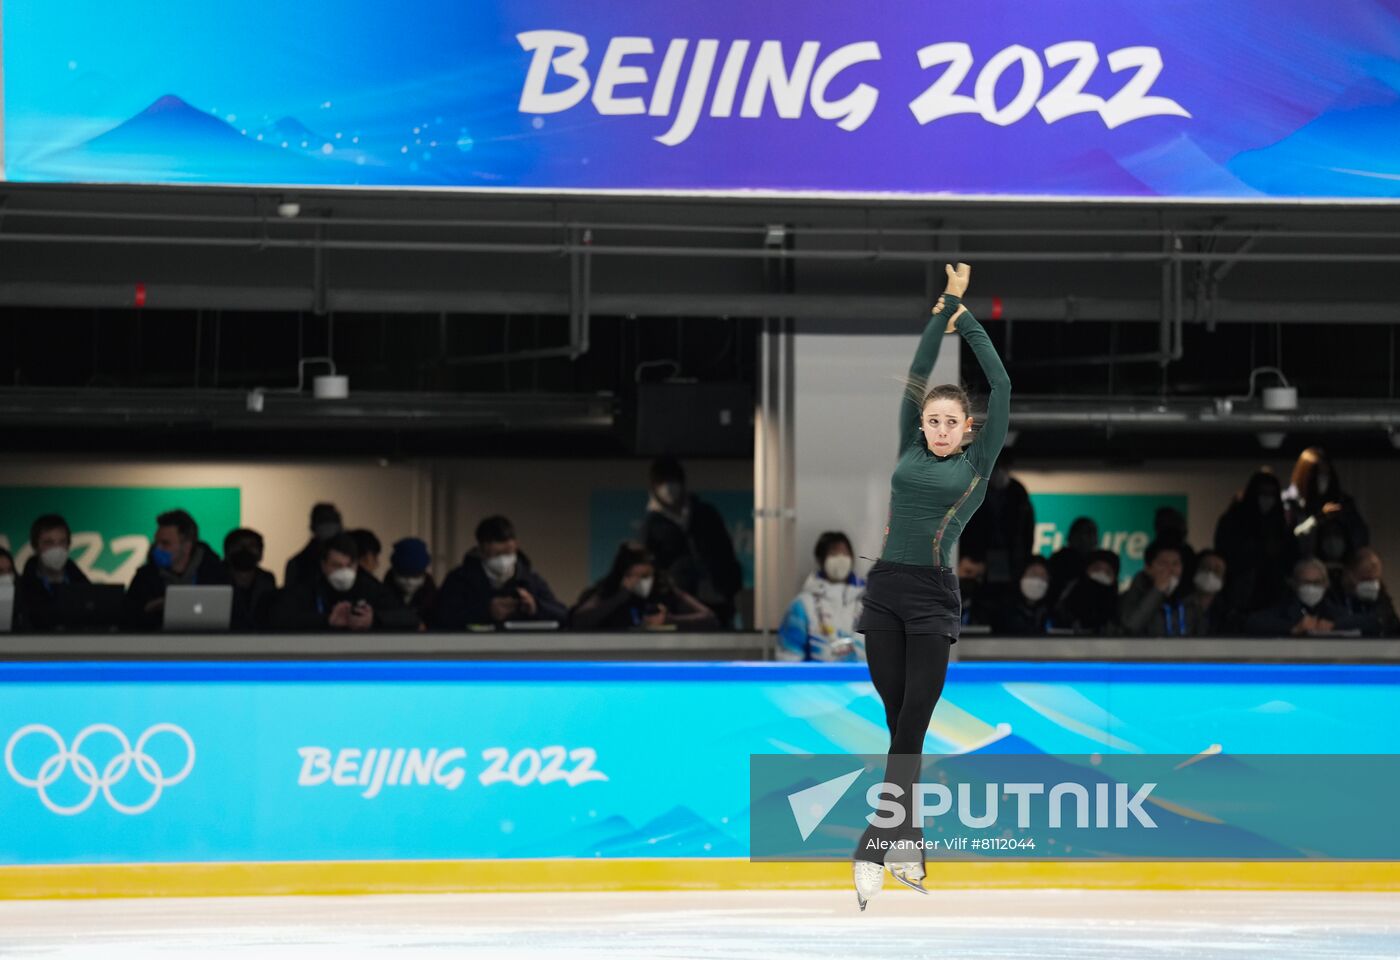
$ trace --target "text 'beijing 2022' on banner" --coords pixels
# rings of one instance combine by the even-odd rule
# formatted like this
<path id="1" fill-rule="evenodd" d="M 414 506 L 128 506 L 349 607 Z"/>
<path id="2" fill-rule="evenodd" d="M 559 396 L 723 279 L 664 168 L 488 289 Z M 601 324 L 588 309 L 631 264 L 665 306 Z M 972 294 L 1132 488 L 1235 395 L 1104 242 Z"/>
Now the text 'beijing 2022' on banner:
<path id="1" fill-rule="evenodd" d="M 243 2 L 236 8 L 183 9 L 179 18 L 95 0 L 7 0 L 3 7 L 4 175 L 12 181 L 402 188 L 509 192 L 1207 201 L 1393 201 L 1400 196 L 1400 153 L 1390 148 L 1400 116 L 1400 92 L 1387 71 L 1400 47 L 1400 0 L 1334 5 L 1321 17 L 1313 0 L 1184 0 L 1172 4 L 1117 0 L 850 3 L 581 4 L 547 0 L 462 4 L 446 0 Z"/>

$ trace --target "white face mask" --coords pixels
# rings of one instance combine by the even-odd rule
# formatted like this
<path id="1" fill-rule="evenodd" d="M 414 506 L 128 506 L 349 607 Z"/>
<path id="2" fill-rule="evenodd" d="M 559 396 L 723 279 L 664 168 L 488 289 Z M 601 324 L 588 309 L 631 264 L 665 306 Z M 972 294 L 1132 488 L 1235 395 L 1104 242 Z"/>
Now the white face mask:
<path id="1" fill-rule="evenodd" d="M 1363 601 L 1372 602 L 1376 601 L 1379 597 L 1380 589 L 1381 585 L 1378 579 L 1358 581 L 1355 586 L 1356 596 Z"/>
<path id="2" fill-rule="evenodd" d="M 1089 578 L 1100 585 L 1106 586 L 1110 586 L 1114 584 L 1114 580 L 1113 576 L 1110 572 L 1102 571 L 1095 571 L 1088 574 Z"/>
<path id="3" fill-rule="evenodd" d="M 56 572 L 63 570 L 69 557 L 69 549 L 59 546 L 53 546 L 42 551 L 39 556 L 40 562 L 46 569 Z"/>
<path id="4" fill-rule="evenodd" d="M 1195 575 L 1194 582 L 1197 589 L 1203 593 L 1210 594 L 1218 593 L 1223 588 L 1223 579 L 1212 571 L 1202 570 Z"/>
<path id="5" fill-rule="evenodd" d="M 1048 590 L 1048 582 L 1045 578 L 1036 576 L 1025 576 L 1020 581 L 1020 588 L 1024 597 L 1031 602 L 1037 602 L 1044 598 Z"/>
<path id="6" fill-rule="evenodd" d="M 9 585 L 15 582 L 14 573 L 4 573 L 0 575 L 0 585 Z"/>
<path id="7" fill-rule="evenodd" d="M 489 579 L 496 585 L 502 584 L 509 580 L 514 575 L 517 563 L 517 554 L 512 553 L 498 555 L 485 559 L 483 563 Z"/>
<path id="8" fill-rule="evenodd" d="M 655 581 L 655 577 L 640 578 L 633 583 L 631 590 L 637 597 L 645 599 L 651 594 Z"/>
<path id="9" fill-rule="evenodd" d="M 1180 581 L 1180 577 L 1175 575 L 1170 578 L 1165 592 L 1169 596 L 1175 592 L 1179 585 Z"/>
<path id="10" fill-rule="evenodd" d="M 1311 607 L 1320 602 L 1325 594 L 1326 588 L 1318 584 L 1305 583 L 1298 586 L 1297 591 L 1297 596 L 1304 606 Z"/>
<path id="11" fill-rule="evenodd" d="M 402 592 L 407 596 L 411 596 L 419 590 L 423 585 L 426 578 L 422 575 L 409 577 L 395 575 Z"/>
<path id="12" fill-rule="evenodd" d="M 849 554 L 833 554 L 826 557 L 823 563 L 823 571 L 827 579 L 833 582 L 844 583 L 850 575 L 854 559 Z"/>
<path id="13" fill-rule="evenodd" d="M 357 569 L 355 567 L 337 569 L 327 574 L 327 579 L 333 588 L 339 592 L 347 592 L 352 588 L 356 580 Z"/>

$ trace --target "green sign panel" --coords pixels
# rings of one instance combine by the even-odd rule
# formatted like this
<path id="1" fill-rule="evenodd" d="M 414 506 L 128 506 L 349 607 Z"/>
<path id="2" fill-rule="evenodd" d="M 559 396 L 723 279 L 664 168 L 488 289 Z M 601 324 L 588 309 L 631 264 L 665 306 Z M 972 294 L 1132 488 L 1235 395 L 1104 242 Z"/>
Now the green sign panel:
<path id="1" fill-rule="evenodd" d="M 1156 511 L 1162 507 L 1173 507 L 1186 517 L 1188 497 L 1184 494 L 1102 493 L 1088 494 L 1034 493 L 1030 496 L 1036 519 L 1034 552 L 1048 557 L 1066 545 L 1071 524 L 1077 517 L 1086 516 L 1096 521 L 1099 531 L 1099 545 L 1118 554 L 1121 562 L 1120 577 L 1124 584 L 1143 567 L 1143 552 L 1153 538 L 1153 521 Z"/>
<path id="2" fill-rule="evenodd" d="M 129 584 L 137 568 L 145 562 L 158 514 L 176 508 L 187 510 L 199 525 L 199 537 L 219 551 L 225 534 L 241 525 L 240 489 L 236 487 L 0 487 L 0 543 L 15 554 L 20 570 L 33 552 L 28 539 L 32 522 L 41 515 L 57 512 L 67 520 L 73 533 L 72 558 L 94 582 Z"/>
<path id="3" fill-rule="evenodd" d="M 647 510 L 648 495 L 645 491 L 629 490 L 602 490 L 593 492 L 590 498 L 589 580 L 594 583 L 608 573 L 620 543 L 626 540 L 639 540 L 641 525 Z M 730 535 L 742 571 L 744 587 L 753 587 L 754 547 L 753 496 L 750 490 L 698 490 L 693 492 L 704 501 L 715 507 L 723 519 Z"/>

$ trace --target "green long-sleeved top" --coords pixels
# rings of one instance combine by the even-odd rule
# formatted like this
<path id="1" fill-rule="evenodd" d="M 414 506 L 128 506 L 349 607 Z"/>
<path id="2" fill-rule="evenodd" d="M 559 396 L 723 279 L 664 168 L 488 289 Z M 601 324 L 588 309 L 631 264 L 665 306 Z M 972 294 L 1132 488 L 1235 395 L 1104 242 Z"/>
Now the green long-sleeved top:
<path id="1" fill-rule="evenodd" d="M 972 349 L 990 386 L 987 415 L 981 423 L 974 422 L 972 442 L 956 453 L 941 457 L 929 450 L 920 432 L 924 385 L 936 361 L 949 317 L 961 306 L 961 298 L 944 295 L 945 308 L 929 319 L 909 371 L 908 388 L 900 408 L 900 457 L 892 477 L 889 518 L 881 556 L 887 561 L 924 566 L 950 565 L 951 553 L 966 523 L 984 500 L 987 479 L 1004 443 L 1009 422 L 1010 379 L 986 332 L 970 311 L 964 311 L 954 327 Z"/>

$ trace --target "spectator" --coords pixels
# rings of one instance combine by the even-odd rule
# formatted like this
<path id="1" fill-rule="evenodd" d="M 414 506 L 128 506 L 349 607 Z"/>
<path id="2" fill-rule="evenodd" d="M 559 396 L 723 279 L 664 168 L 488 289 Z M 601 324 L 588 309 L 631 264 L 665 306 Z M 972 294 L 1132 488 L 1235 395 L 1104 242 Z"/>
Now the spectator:
<path id="1" fill-rule="evenodd" d="M 1089 556 L 1098 546 L 1099 533 L 1097 525 L 1092 518 L 1082 516 L 1075 519 L 1070 526 L 1067 545 L 1053 555 L 1048 564 L 1050 575 L 1050 592 L 1052 597 L 1061 597 L 1071 582 L 1083 577 Z"/>
<path id="2" fill-rule="evenodd" d="M 1016 585 L 1026 560 L 1034 550 L 1035 513 L 1026 487 L 1010 475 L 1009 452 L 1003 450 L 990 476 L 983 504 L 968 521 L 959 540 L 959 554 L 980 561 L 986 565 L 985 583 L 994 588 L 999 595 L 1012 593 L 1001 588 Z"/>
<path id="3" fill-rule="evenodd" d="M 986 564 L 960 553 L 957 570 L 961 608 L 961 624 L 966 625 L 986 626 L 990 623 L 991 589 L 986 582 L 987 568 Z"/>
<path id="4" fill-rule="evenodd" d="M 231 581 L 224 564 L 209 545 L 199 540 L 197 523 L 186 511 L 177 509 L 160 514 L 156 519 L 157 529 L 147 562 L 139 568 L 126 592 L 123 604 L 123 624 L 128 630 L 158 631 L 163 624 L 165 592 L 170 585 L 212 585 L 227 584 Z"/>
<path id="5" fill-rule="evenodd" d="M 1268 468 L 1261 468 L 1253 473 L 1246 485 L 1218 520 L 1213 544 L 1226 564 L 1226 581 L 1219 601 L 1223 606 L 1222 619 L 1239 627 L 1252 612 L 1280 604 L 1289 597 L 1287 581 L 1296 558 L 1294 542 L 1287 523 L 1279 480 Z"/>
<path id="6" fill-rule="evenodd" d="M 1119 557 L 1112 551 L 1097 549 L 1087 553 L 1083 575 L 1070 582 L 1055 605 L 1050 626 L 1056 628 L 1068 628 L 1076 631 L 1110 635 L 1118 632 L 1118 579 L 1120 567 Z"/>
<path id="7" fill-rule="evenodd" d="M 264 540 L 261 534 L 252 529 L 240 528 L 227 533 L 223 543 L 224 559 L 229 581 L 234 585 L 230 629 L 235 632 L 250 632 L 267 628 L 273 603 L 277 593 L 275 575 L 260 567 L 264 554 Z"/>
<path id="8" fill-rule="evenodd" d="M 300 582 L 314 582 L 321 575 L 322 561 L 322 546 L 332 537 L 342 532 L 343 527 L 341 514 L 332 503 L 318 503 L 313 507 L 310 517 L 311 538 L 299 553 L 288 560 L 285 570 L 283 584 L 284 589 Z"/>
<path id="9" fill-rule="evenodd" d="M 1345 560 L 1361 547 L 1369 545 L 1369 528 L 1359 513 L 1351 496 L 1343 491 L 1334 467 L 1322 448 L 1310 447 L 1303 451 L 1296 462 L 1290 487 L 1282 495 L 1297 548 L 1296 554 L 1299 558 L 1316 557 L 1326 563 L 1332 584 L 1340 585 Z"/>
<path id="10" fill-rule="evenodd" d="M 16 580 L 16 569 L 13 554 L 7 549 L 0 546 L 0 588 L 8 586 L 12 588 L 12 607 L 10 617 L 10 623 L 5 628 L 11 630 L 23 627 L 24 620 L 20 612 L 20 596 Z"/>
<path id="11" fill-rule="evenodd" d="M 401 539 L 394 544 L 390 559 L 390 569 L 385 579 L 385 585 L 395 592 L 406 607 L 414 611 L 422 625 L 432 624 L 434 618 L 438 589 L 430 570 L 431 558 L 427 544 L 419 538 L 410 537 Z"/>
<path id="12" fill-rule="evenodd" d="M 615 629 L 672 627 L 695 629 L 713 629 L 718 625 L 714 614 L 694 597 L 676 587 L 663 572 L 659 572 L 649 551 L 639 544 L 628 542 L 619 547 L 610 572 L 596 584 L 586 589 L 569 615 L 571 624 L 577 629 L 611 630 Z"/>
<path id="13" fill-rule="evenodd" d="M 389 626 L 388 618 L 398 605 L 383 585 L 362 570 L 358 563 L 358 546 L 349 534 L 339 533 L 327 539 L 320 545 L 321 559 L 316 577 L 310 581 L 302 580 L 283 588 L 273 606 L 271 620 L 274 629 L 284 631 L 346 630 L 360 632 Z"/>
<path id="14" fill-rule="evenodd" d="M 53 588 L 61 584 L 87 585 L 91 582 L 70 557 L 71 531 L 65 519 L 58 514 L 47 514 L 35 519 L 30 530 L 30 543 L 33 553 L 27 562 L 17 584 L 16 608 L 23 611 L 23 628 L 34 632 L 48 632 L 63 626 L 53 598 Z"/>
<path id="15" fill-rule="evenodd" d="M 853 572 L 854 554 L 851 542 L 843 532 L 822 533 L 815 545 L 816 569 L 807 576 L 799 594 L 792 602 L 778 631 L 776 659 L 788 661 L 853 662 L 865 660 L 863 637 L 854 630 L 866 583 Z"/>
<path id="16" fill-rule="evenodd" d="M 477 545 L 467 552 L 460 566 L 448 574 L 439 593 L 436 621 L 441 629 L 461 630 L 471 625 L 500 624 L 509 620 L 552 620 L 564 624 L 568 610 L 553 594 L 544 578 L 534 571 L 526 555 L 519 550 L 515 530 L 507 518 L 498 515 L 483 519 L 476 529 Z"/>
<path id="17" fill-rule="evenodd" d="M 651 495 L 642 527 L 643 544 L 653 553 L 659 570 L 666 573 L 678 588 L 694 596 L 715 612 L 721 628 L 728 629 L 734 625 L 735 599 L 742 586 L 742 574 L 729 533 L 719 512 L 713 507 L 687 491 L 683 467 L 674 457 L 660 457 L 650 467 Z"/>
<path id="18" fill-rule="evenodd" d="M 1119 600 L 1119 621 L 1124 633 L 1130 636 L 1188 636 L 1192 631 L 1187 622 L 1187 608 L 1179 593 L 1183 564 L 1180 548 L 1172 544 L 1155 541 L 1148 545 L 1144 554 L 1145 568 L 1137 573 Z"/>
<path id="19" fill-rule="evenodd" d="M 1181 578 L 1185 583 L 1192 583 L 1196 566 L 1196 553 L 1188 542 L 1188 528 L 1185 516 L 1174 507 L 1162 506 L 1157 509 L 1154 515 L 1154 541 L 1160 544 L 1175 546 L 1181 556 L 1182 566 Z"/>
<path id="20" fill-rule="evenodd" d="M 1231 615 L 1220 599 L 1228 568 L 1222 555 L 1213 549 L 1205 549 L 1196 555 L 1196 571 L 1192 579 L 1192 588 L 1185 597 L 1186 615 L 1190 634 L 1208 636 L 1238 632 L 1241 624 L 1231 619 Z"/>
<path id="21" fill-rule="evenodd" d="M 380 558 L 382 551 L 382 544 L 375 534 L 370 530 L 361 528 L 349 531 L 349 534 L 355 541 L 359 550 L 359 566 L 367 574 L 378 579 L 377 573 L 380 563 Z"/>
<path id="22" fill-rule="evenodd" d="M 991 608 L 991 625 L 993 633 L 1012 636 L 1045 635 L 1051 611 L 1049 592 L 1049 567 L 1045 558 L 1033 555 L 1018 563 L 1023 569 L 1018 583 L 1004 588 Z"/>
<path id="23" fill-rule="evenodd" d="M 1337 605 L 1345 610 L 1349 624 L 1360 629 L 1365 636 L 1400 636 L 1400 627 L 1393 601 L 1383 582 L 1383 567 L 1379 554 L 1371 547 L 1362 547 L 1356 551 L 1346 569 Z"/>
<path id="24" fill-rule="evenodd" d="M 1328 573 L 1325 564 L 1315 558 L 1305 558 L 1295 565 L 1293 576 L 1294 596 L 1274 606 L 1251 614 L 1246 622 L 1246 629 L 1251 635 L 1272 636 L 1293 636 L 1324 633 L 1351 627 L 1350 619 L 1345 610 L 1328 598 Z"/>

